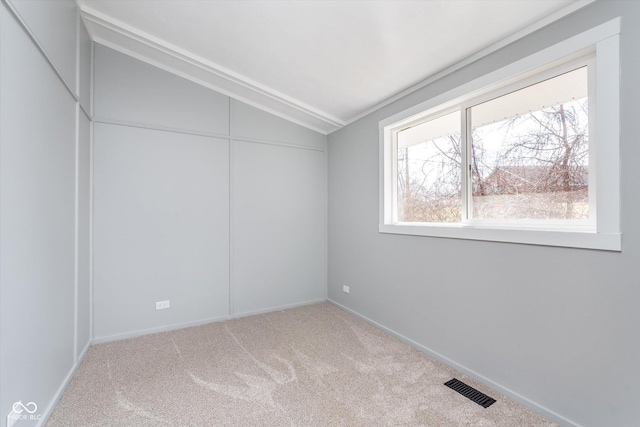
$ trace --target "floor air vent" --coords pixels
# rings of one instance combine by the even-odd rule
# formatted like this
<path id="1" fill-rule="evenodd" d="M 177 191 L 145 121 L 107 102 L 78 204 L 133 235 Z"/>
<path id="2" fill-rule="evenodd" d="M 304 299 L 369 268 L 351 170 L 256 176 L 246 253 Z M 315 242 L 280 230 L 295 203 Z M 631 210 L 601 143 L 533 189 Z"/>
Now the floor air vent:
<path id="1" fill-rule="evenodd" d="M 486 408 L 487 408 L 497 401 L 496 400 L 479 391 L 459 380 L 454 378 L 443 384 L 466 397 L 476 403 Z"/>

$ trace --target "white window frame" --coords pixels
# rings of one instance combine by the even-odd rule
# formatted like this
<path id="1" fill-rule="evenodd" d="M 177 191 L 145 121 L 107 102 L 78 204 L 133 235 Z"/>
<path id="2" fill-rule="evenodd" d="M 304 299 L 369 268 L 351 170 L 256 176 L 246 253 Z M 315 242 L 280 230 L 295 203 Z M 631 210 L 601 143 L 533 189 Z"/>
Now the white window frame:
<path id="1" fill-rule="evenodd" d="M 392 116 L 379 123 L 380 137 L 379 232 L 386 233 L 517 243 L 621 251 L 620 210 L 619 135 L 619 49 L 620 19 L 617 18 L 559 43 Z M 402 223 L 397 221 L 396 201 L 397 157 L 395 138 L 400 130 L 458 109 L 465 115 L 467 108 L 489 98 L 518 89 L 528 83 L 539 81 L 544 77 L 561 74 L 564 69 L 574 68 L 589 62 L 589 108 L 590 112 L 589 133 L 589 184 L 590 220 L 570 226 L 569 222 L 503 221 L 471 220 L 458 223 Z M 461 179 L 467 180 L 467 171 L 463 167 Z M 466 146 L 466 132 L 462 132 L 462 145 Z M 463 199 L 463 209 L 468 204 Z M 594 59 L 584 59 L 589 55 Z M 461 160 L 466 165 L 466 157 Z M 592 91 L 595 87 L 595 98 Z"/>

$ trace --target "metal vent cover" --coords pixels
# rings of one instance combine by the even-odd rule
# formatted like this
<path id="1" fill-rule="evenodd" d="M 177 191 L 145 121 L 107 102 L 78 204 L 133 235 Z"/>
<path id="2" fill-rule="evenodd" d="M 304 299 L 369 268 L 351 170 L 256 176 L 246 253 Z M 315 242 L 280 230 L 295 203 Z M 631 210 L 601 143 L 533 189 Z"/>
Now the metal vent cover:
<path id="1" fill-rule="evenodd" d="M 454 378 L 443 384 L 446 386 L 485 408 L 487 408 L 497 401 L 496 400 L 479 391 L 474 388 L 455 378 Z"/>

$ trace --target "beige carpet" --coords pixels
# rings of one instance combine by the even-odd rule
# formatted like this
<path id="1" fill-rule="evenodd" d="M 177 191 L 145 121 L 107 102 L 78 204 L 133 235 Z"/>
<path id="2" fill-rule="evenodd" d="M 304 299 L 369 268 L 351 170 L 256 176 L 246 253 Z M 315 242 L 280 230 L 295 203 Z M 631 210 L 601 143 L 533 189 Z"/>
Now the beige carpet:
<path id="1" fill-rule="evenodd" d="M 397 426 L 556 426 L 541 416 L 486 388 L 385 333 L 328 303 L 318 304 L 104 344 L 92 346 L 48 422 L 48 426 Z M 498 400 L 486 409 L 442 385 L 454 376 Z"/>

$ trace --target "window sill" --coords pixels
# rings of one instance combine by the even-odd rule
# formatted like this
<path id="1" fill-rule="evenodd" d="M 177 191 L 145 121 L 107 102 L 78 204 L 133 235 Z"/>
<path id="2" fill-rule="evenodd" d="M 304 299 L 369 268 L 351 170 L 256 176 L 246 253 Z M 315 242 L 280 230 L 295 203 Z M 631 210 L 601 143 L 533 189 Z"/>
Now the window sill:
<path id="1" fill-rule="evenodd" d="M 576 231 L 520 230 L 484 227 L 456 224 L 444 225 L 379 224 L 379 232 L 387 234 L 397 234 L 434 237 L 511 243 L 562 247 L 616 251 L 621 251 L 621 233 L 603 233 Z"/>

